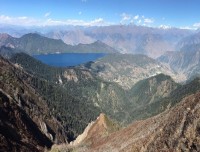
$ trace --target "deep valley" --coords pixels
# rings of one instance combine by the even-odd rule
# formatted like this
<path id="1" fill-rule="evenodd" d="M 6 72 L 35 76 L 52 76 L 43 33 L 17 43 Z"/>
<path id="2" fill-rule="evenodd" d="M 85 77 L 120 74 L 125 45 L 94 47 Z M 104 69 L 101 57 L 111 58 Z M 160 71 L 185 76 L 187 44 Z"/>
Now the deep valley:
<path id="1" fill-rule="evenodd" d="M 200 44 L 200 37 L 199 30 L 195 30 L 176 28 L 161 28 L 132 25 L 112 25 L 104 26 L 81 27 L 75 26 L 66 28 L 65 26 L 58 28 L 38 27 L 36 32 L 32 32 L 33 29 L 15 30 L 7 28 L 7 33 L 0 34 L 0 151 L 17 152 L 99 152 L 169 152 L 180 152 L 187 151 L 200 152 Z"/>

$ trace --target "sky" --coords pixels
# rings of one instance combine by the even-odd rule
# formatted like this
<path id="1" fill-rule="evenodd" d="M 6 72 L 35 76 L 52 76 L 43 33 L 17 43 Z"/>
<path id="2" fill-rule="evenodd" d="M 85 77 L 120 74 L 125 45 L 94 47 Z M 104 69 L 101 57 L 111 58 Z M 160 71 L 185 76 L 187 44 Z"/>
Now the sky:
<path id="1" fill-rule="evenodd" d="M 118 25 L 123 24 L 127 25 L 132 24 L 145 26 L 156 27 L 168 28 L 173 27 L 189 29 L 195 29 L 200 28 L 200 0 L 0 0 L 0 24 L 7 24 L 25 26 L 41 26 L 68 25 L 96 26 Z"/>

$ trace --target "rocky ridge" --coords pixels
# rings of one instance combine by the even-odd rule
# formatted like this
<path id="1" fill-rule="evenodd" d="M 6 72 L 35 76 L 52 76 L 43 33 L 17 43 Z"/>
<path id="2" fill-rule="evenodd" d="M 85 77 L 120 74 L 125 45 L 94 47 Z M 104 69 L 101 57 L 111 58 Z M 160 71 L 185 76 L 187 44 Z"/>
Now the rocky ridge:
<path id="1" fill-rule="evenodd" d="M 92 139 L 83 141 L 84 146 L 80 144 L 74 147 L 68 147 L 68 148 L 76 151 L 99 152 L 125 152 L 133 151 L 137 152 L 173 151 L 171 152 L 191 151 L 198 152 L 200 149 L 200 96 L 200 92 L 197 93 L 184 98 L 181 102 L 174 107 L 158 115 L 151 118 L 145 120 L 137 121 L 125 128 L 118 131 L 112 133 L 105 137 L 99 137 L 98 132 L 96 137 L 94 132 Z M 65 148 L 61 149 L 57 148 L 58 151 L 62 152 L 62 150 L 67 148 L 65 144 Z"/>

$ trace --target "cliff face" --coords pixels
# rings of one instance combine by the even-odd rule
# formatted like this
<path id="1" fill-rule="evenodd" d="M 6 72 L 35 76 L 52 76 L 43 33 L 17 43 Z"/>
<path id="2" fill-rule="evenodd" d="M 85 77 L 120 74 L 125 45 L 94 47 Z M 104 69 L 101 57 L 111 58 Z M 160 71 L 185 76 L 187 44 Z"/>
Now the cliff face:
<path id="1" fill-rule="evenodd" d="M 135 122 L 131 125 L 119 131 L 112 133 L 106 137 L 98 136 L 99 132 L 94 132 L 92 140 L 88 140 L 84 145 L 74 148 L 78 151 L 88 151 L 95 152 L 93 151 L 104 152 L 119 152 L 117 151 L 126 152 L 138 152 L 145 152 L 170 151 L 174 152 L 189 151 L 193 151 L 195 152 L 200 151 L 200 92 L 198 92 L 185 98 L 178 104 L 173 108 L 162 113 L 154 117 L 144 120 Z M 98 138 L 94 138 L 95 134 Z M 91 130 L 93 129 L 91 126 Z"/>
<path id="2" fill-rule="evenodd" d="M 20 67 L 12 64 L 0 57 L 0 137 L 1 141 L 0 146 L 0 151 L 43 151 L 45 147 L 50 148 L 53 143 L 57 143 L 66 142 L 64 131 L 63 127 L 57 119 L 53 117 L 49 109 L 45 100 L 39 94 L 28 82 L 32 77 L 28 74 Z"/>

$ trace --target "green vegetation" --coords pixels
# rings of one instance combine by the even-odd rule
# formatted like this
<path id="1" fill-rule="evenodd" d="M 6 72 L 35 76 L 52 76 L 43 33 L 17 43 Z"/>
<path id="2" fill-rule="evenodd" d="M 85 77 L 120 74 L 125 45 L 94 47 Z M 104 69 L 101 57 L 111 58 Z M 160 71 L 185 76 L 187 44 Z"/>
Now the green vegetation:
<path id="1" fill-rule="evenodd" d="M 152 98 L 153 98 L 153 102 L 155 102 L 164 96 L 166 92 L 166 95 L 168 95 L 167 92 L 169 93 L 174 90 L 177 86 L 177 84 L 173 81 L 171 77 L 163 74 L 161 74 L 157 75 L 157 76 L 140 81 L 133 86 L 129 91 L 129 94 L 132 99 L 137 103 L 137 105 L 142 107 L 142 106 L 150 103 Z M 165 87 L 167 88 L 164 88 Z"/>
<path id="2" fill-rule="evenodd" d="M 195 78 L 194 80 L 184 85 L 178 85 L 176 89 L 173 90 L 169 95 L 169 96 L 162 98 L 154 102 L 143 107 L 140 107 L 131 112 L 131 114 L 130 115 L 135 119 L 133 120 L 138 120 L 148 118 L 155 115 L 160 113 L 172 107 L 178 103 L 185 97 L 189 95 L 197 93 L 200 89 L 200 78 Z M 132 121 L 132 120 L 133 119 L 129 120 Z"/>
<path id="3" fill-rule="evenodd" d="M 38 35 L 40 34 L 33 33 L 29 33 L 31 34 L 27 34 L 18 39 L 16 39 L 17 48 L 21 49 L 26 51 L 26 53 L 31 54 L 51 53 L 60 52 L 66 52 L 64 51 L 69 50 L 67 45 L 61 40 L 56 40 L 48 38 Z"/>
<path id="4" fill-rule="evenodd" d="M 135 83 L 139 81 L 150 77 L 158 73 L 164 72 L 165 73 L 171 72 L 168 70 L 163 66 L 162 66 L 155 60 L 144 55 L 123 54 L 111 54 L 99 59 L 98 60 L 94 62 L 90 62 L 86 64 L 85 63 L 85 68 L 88 68 L 98 76 L 104 80 L 117 83 L 125 89 L 131 89 L 135 84 Z"/>
<path id="5" fill-rule="evenodd" d="M 102 112 L 109 116 L 111 118 L 123 124 L 131 123 L 132 121 L 147 118 L 156 115 L 179 102 L 184 96 L 195 92 L 200 89 L 199 81 L 198 80 L 182 86 L 177 84 L 168 76 L 161 74 L 138 82 L 134 87 L 129 90 L 125 90 L 117 84 L 112 82 L 107 82 L 95 76 L 95 73 L 92 73 L 86 69 L 77 67 L 71 68 L 55 68 L 44 64 L 25 54 L 16 54 L 11 60 L 12 62 L 20 64 L 22 67 L 34 76 L 31 81 L 30 84 L 36 88 L 47 101 L 52 113 L 60 120 L 65 127 L 67 133 L 70 140 L 74 139 L 77 135 L 81 133 L 90 121 L 95 119 Z M 62 83 L 58 81 L 61 79 Z"/>
<path id="6" fill-rule="evenodd" d="M 5 58 L 9 59 L 10 58 L 16 53 L 20 52 L 20 50 L 11 48 L 10 47 L 2 46 L 0 48 L 0 55 Z"/>
<path id="7" fill-rule="evenodd" d="M 62 124 L 65 127 L 66 131 L 69 141 L 73 140 L 74 138 L 80 134 L 84 130 L 88 123 L 95 119 L 99 115 L 100 111 L 93 105 L 83 100 L 79 100 L 76 96 L 73 96 L 69 94 L 67 89 L 55 84 L 48 81 L 42 80 L 38 78 L 33 78 L 31 82 L 31 83 L 41 94 L 47 101 L 47 103 L 52 113 Z"/>
<path id="8" fill-rule="evenodd" d="M 55 68 L 42 63 L 41 61 L 37 60 L 30 56 L 24 53 L 16 53 L 10 60 L 11 62 L 20 64 L 25 70 L 31 74 L 44 79 L 52 81 L 56 82 L 55 81 L 57 80 L 56 76 L 58 76 L 61 72 L 62 74 L 63 69 L 61 68 Z"/>
<path id="9" fill-rule="evenodd" d="M 139 66 L 145 66 L 147 64 L 152 63 L 156 63 L 156 61 L 151 58 L 147 57 L 148 56 L 137 54 L 139 55 L 123 54 L 119 54 L 115 53 L 117 54 L 108 55 L 103 58 L 99 59 L 99 61 L 94 64 L 94 66 L 98 66 L 98 62 L 103 63 L 108 63 L 112 65 L 113 65 L 117 62 L 115 61 L 121 61 L 128 62 L 130 64 L 135 64 Z"/>

